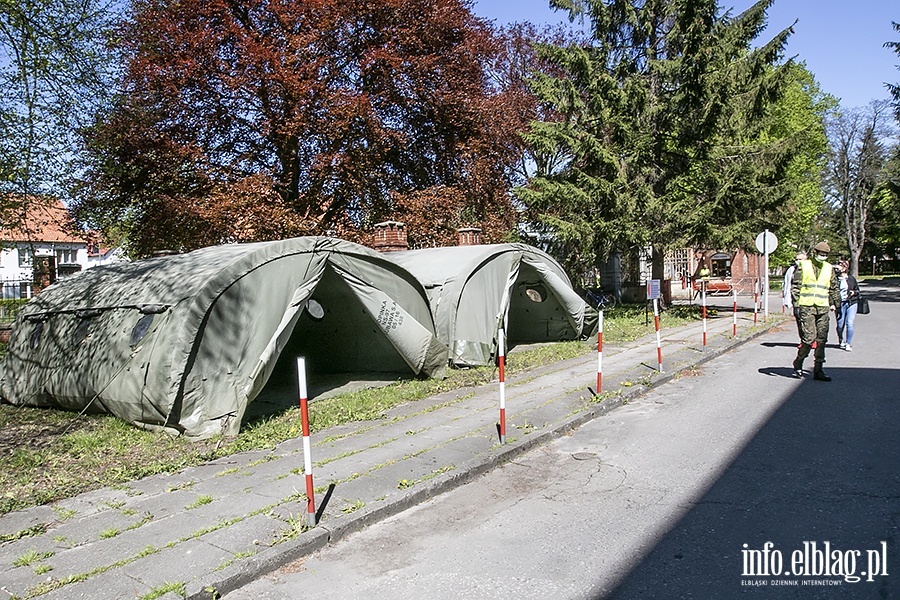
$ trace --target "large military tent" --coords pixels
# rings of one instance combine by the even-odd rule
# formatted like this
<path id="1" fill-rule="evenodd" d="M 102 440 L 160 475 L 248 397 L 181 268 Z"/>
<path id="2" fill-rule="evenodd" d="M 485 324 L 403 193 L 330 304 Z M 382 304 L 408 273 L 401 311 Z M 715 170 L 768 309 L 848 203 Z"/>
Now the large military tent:
<path id="1" fill-rule="evenodd" d="M 0 395 L 13 404 L 105 411 L 148 429 L 161 428 L 193 437 L 237 433 L 248 403 L 262 390 L 283 353 L 292 357 L 282 367 L 296 371 L 294 356 L 305 356 L 312 372 L 374 372 L 435 375 L 447 366 L 447 347 L 437 340 L 424 288 L 404 269 L 373 250 L 345 241 L 317 236 L 262 243 L 222 245 L 183 254 L 93 268 L 64 279 L 40 293 L 24 307 L 14 327 L 0 377 Z"/>
<path id="2" fill-rule="evenodd" d="M 546 253 L 529 245 L 515 244 L 478 245 L 434 248 L 389 253 L 390 257 L 413 274 L 424 285 L 429 296 L 438 336 L 450 349 L 450 361 L 457 366 L 474 366 L 490 364 L 496 356 L 498 327 L 504 323 L 509 345 L 529 343 L 581 339 L 596 331 L 597 313 L 584 302 L 572 288 L 570 280 L 558 263 Z"/>

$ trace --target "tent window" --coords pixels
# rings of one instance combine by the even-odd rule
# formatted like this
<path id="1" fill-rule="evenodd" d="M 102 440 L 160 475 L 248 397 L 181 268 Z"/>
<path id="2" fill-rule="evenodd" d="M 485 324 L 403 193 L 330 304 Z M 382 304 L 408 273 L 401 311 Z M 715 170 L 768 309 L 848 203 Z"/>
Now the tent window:
<path id="1" fill-rule="evenodd" d="M 306 311 L 312 320 L 316 321 L 320 321 L 324 318 L 325 312 L 324 308 L 317 300 L 313 299 L 309 299 L 306 307 Z"/>
<path id="2" fill-rule="evenodd" d="M 546 298 L 546 289 L 541 285 L 536 285 L 534 286 L 530 286 L 526 288 L 525 293 L 526 297 L 533 302 L 538 303 L 543 302 Z"/>
<path id="3" fill-rule="evenodd" d="M 147 314 L 140 318 L 134 327 L 132 332 L 130 346 L 134 347 L 141 342 L 141 341 L 147 334 L 154 319 L 154 314 Z"/>
<path id="4" fill-rule="evenodd" d="M 44 321 L 38 321 L 35 326 L 30 338 L 30 346 L 32 350 L 38 349 L 44 328 Z"/>
<path id="5" fill-rule="evenodd" d="M 81 344 L 86 338 L 90 328 L 91 319 L 88 318 L 81 320 L 76 329 L 73 336 L 73 345 L 77 346 Z"/>

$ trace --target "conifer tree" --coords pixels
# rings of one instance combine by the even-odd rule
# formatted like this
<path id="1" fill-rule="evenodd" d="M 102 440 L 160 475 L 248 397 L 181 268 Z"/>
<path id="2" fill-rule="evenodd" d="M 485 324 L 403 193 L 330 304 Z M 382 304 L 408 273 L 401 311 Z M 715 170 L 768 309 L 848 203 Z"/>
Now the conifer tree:
<path id="1" fill-rule="evenodd" d="M 893 98 L 893 105 L 896 118 L 900 121 L 900 83 L 896 84 L 887 83 L 887 86 Z M 884 44 L 884 46 L 891 49 L 900 57 L 900 41 L 889 41 Z M 892 28 L 900 34 L 900 23 L 896 22 L 892 22 Z M 900 70 L 900 65 L 898 65 L 898 70 Z"/>
<path id="2" fill-rule="evenodd" d="M 588 23 L 593 36 L 588 45 L 541 46 L 541 56 L 564 72 L 565 76 L 537 75 L 532 87 L 539 100 L 556 110 L 557 120 L 534 123 L 526 139 L 544 152 L 565 156 L 563 163 L 539 173 L 517 194 L 538 227 L 550 233 L 573 271 L 590 265 L 615 250 L 652 246 L 654 251 L 654 277 L 662 277 L 662 256 L 666 248 L 687 244 L 732 247 L 749 247 L 758 228 L 773 225 L 792 194 L 783 184 L 792 156 L 802 148 L 802 135 L 773 136 L 773 105 L 779 100 L 788 81 L 788 64 L 778 64 L 791 29 L 785 29 L 757 48 L 752 46 L 766 23 L 766 11 L 773 0 L 761 0 L 741 14 L 720 13 L 715 0 L 551 0 L 551 4 Z"/>

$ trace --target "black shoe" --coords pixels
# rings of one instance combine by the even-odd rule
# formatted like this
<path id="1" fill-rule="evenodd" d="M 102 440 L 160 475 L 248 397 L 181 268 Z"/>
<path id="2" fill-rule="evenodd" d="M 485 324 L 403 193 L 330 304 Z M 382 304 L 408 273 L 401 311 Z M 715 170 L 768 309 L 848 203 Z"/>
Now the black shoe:
<path id="1" fill-rule="evenodd" d="M 800 369 L 794 369 L 791 376 L 797 379 L 802 379 L 804 374 L 802 370 Z"/>
<path id="2" fill-rule="evenodd" d="M 814 374 L 814 379 L 816 380 L 829 382 L 833 379 L 829 376 L 823 371 L 815 371 Z"/>

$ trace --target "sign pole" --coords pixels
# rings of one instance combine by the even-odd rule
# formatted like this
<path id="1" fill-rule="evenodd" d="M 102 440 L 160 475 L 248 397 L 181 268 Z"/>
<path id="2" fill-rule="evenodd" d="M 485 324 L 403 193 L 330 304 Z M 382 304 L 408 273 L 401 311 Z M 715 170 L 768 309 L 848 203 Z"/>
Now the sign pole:
<path id="1" fill-rule="evenodd" d="M 757 319 L 759 303 L 759 283 L 758 279 L 754 283 L 754 324 L 757 324 Z"/>
<path id="2" fill-rule="evenodd" d="M 765 228 L 764 233 L 764 278 L 763 299 L 764 307 L 764 321 L 768 323 L 769 306 L 768 302 L 769 298 L 769 255 L 771 251 L 768 247 L 769 235 L 769 230 Z"/>
<path id="3" fill-rule="evenodd" d="M 701 309 L 702 315 L 702 340 L 703 350 L 706 350 L 707 344 L 707 314 L 706 291 L 706 282 L 701 282 L 701 287 L 702 305 Z"/>
<path id="4" fill-rule="evenodd" d="M 733 337 L 737 336 L 736 329 L 737 331 L 737 291 L 735 287 L 732 288 L 733 294 Z"/>
<path id="5" fill-rule="evenodd" d="M 654 297 L 653 301 L 654 315 L 657 345 L 658 365 L 658 369 L 661 374 L 663 372 L 663 368 L 661 346 L 660 330 L 659 325 L 659 320 L 658 299 Z"/>
<path id="6" fill-rule="evenodd" d="M 761 278 L 764 287 L 762 291 L 763 295 L 764 319 L 768 321 L 769 307 L 768 303 L 769 281 L 769 255 L 777 249 L 778 245 L 778 240 L 776 236 L 767 229 L 766 229 L 756 237 L 756 247 L 764 256 L 764 272 Z M 759 301 L 757 298 L 756 303 L 755 311 L 758 309 Z M 754 322 L 756 322 L 756 311 L 754 313 Z"/>
<path id="7" fill-rule="evenodd" d="M 604 314 L 603 310 L 600 310 L 598 320 L 598 351 L 597 374 L 597 384 L 596 391 L 597 395 L 600 395 L 602 388 L 602 357 L 603 335 L 603 328 Z"/>
<path id="8" fill-rule="evenodd" d="M 506 444 L 506 428 L 505 385 L 505 348 L 504 331 L 502 327 L 498 330 L 498 352 L 499 374 L 500 380 L 499 384 L 500 402 L 500 420 L 499 427 L 501 444 Z"/>
<path id="9" fill-rule="evenodd" d="M 308 522 L 310 527 L 316 527 L 316 516 L 311 455 L 310 432 L 308 410 L 307 387 L 305 368 L 305 359 L 298 356 L 297 361 L 302 430 L 307 502 Z"/>

